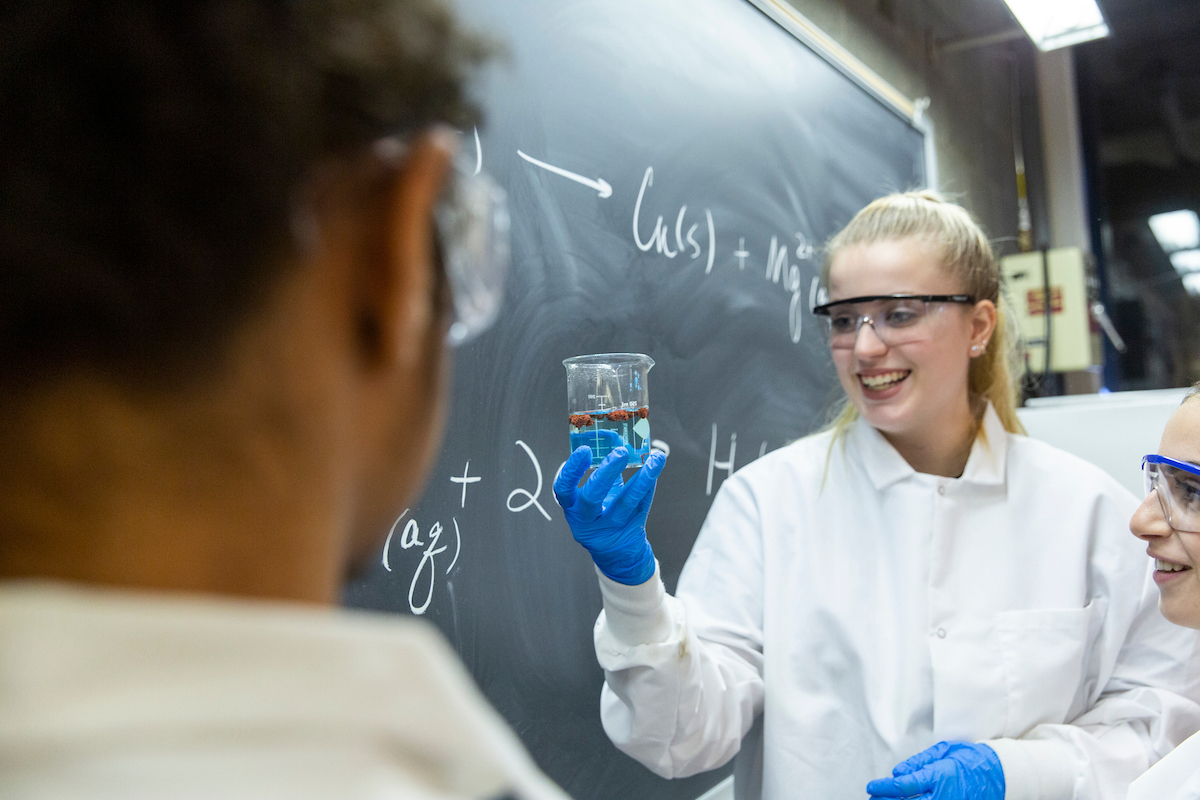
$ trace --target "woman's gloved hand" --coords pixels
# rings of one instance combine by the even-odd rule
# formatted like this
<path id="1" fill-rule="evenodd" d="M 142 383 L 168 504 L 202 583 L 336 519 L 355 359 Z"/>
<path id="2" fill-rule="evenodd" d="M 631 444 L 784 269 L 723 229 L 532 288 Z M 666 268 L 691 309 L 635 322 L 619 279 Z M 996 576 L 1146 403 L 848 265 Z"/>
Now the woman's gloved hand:
<path id="1" fill-rule="evenodd" d="M 1003 800 L 1006 788 L 1002 766 L 994 750 L 986 745 L 961 742 L 941 742 L 895 766 L 892 778 L 871 781 L 866 788 L 871 798 L 920 798 L 924 800 Z"/>
<path id="2" fill-rule="evenodd" d="M 585 445 L 576 449 L 564 465 L 554 483 L 554 494 L 565 515 L 575 540 L 588 550 L 600 571 L 612 580 L 629 585 L 639 585 L 654 575 L 655 559 L 646 537 L 645 524 L 652 501 L 657 479 L 665 465 L 666 455 L 654 451 L 626 485 L 620 476 L 629 458 L 627 447 L 613 449 L 580 489 L 579 482 L 591 463 L 591 449 Z"/>

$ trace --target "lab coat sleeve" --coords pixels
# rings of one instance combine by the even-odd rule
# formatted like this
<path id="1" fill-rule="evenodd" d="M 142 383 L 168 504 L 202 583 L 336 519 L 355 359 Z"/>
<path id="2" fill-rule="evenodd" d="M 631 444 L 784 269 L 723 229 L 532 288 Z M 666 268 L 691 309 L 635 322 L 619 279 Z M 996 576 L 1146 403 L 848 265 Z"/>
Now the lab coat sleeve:
<path id="1" fill-rule="evenodd" d="M 752 491 L 736 474 L 719 491 L 680 579 L 678 597 L 667 595 L 658 572 L 643 585 L 629 587 L 600 576 L 604 607 L 595 625 L 595 648 L 606 678 L 601 697 L 601 716 L 606 733 L 618 748 L 665 778 L 683 777 L 723 765 L 738 752 L 742 739 L 762 709 L 762 582 L 761 531 Z"/>
<path id="2" fill-rule="evenodd" d="M 1003 739 L 985 742 L 996 750 L 1003 766 L 1007 785 L 1006 800 L 1124 800 L 1130 783 L 1200 727 L 1200 638 L 1195 631 L 1171 625 L 1158 612 L 1158 592 L 1147 569 L 1142 595 L 1132 620 L 1125 637 L 1114 666 L 1096 702 L 1069 724 L 1038 724 L 1021 739 Z"/>

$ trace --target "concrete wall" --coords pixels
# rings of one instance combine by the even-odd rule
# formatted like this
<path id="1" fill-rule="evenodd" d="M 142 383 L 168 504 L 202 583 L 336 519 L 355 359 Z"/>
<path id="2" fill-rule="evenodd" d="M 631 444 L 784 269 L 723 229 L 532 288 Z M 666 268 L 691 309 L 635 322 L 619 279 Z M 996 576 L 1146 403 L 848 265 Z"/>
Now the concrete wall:
<path id="1" fill-rule="evenodd" d="M 1016 251 L 1017 199 L 1013 144 L 1012 58 L 1015 53 L 1023 68 L 1033 71 L 1032 45 L 1023 40 L 953 53 L 939 53 L 938 43 L 1009 30 L 1017 26 L 999 0 L 787 0 L 798 11 L 909 98 L 930 97 L 931 103 L 928 113 L 936 128 L 940 189 L 954 196 L 981 221 L 1002 254 Z M 1036 119 L 1023 121 L 1026 128 L 1037 125 Z M 1026 136 L 1026 149 L 1037 145 Z"/>
<path id="2" fill-rule="evenodd" d="M 1017 412 L 1029 435 L 1081 457 L 1102 468 L 1139 498 L 1144 496 L 1141 467 L 1141 457 L 1156 452 L 1166 423 L 1188 392 L 1186 388 L 1146 391 L 1125 391 L 1093 395 L 1035 398 Z"/>

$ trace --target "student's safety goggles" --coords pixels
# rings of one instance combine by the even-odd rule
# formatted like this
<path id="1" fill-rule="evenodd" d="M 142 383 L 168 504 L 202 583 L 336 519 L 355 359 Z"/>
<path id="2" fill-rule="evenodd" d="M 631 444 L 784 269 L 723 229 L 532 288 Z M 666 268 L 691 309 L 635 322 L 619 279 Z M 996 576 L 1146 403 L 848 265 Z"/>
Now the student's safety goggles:
<path id="1" fill-rule="evenodd" d="M 460 152 L 434 215 L 438 236 L 438 252 L 451 294 L 453 317 L 447 336 L 447 343 L 455 348 L 489 329 L 498 315 L 504 301 L 504 287 L 510 260 L 509 230 L 510 224 L 505 192 L 491 177 L 481 171 L 479 161 Z M 387 163 L 398 164 L 408 148 L 402 137 L 385 137 L 374 142 L 374 152 Z"/>
<path id="2" fill-rule="evenodd" d="M 922 340 L 930 336 L 930 323 L 949 304 L 974 305 L 975 298 L 968 294 L 936 295 L 919 295 L 896 294 L 854 297 L 827 303 L 814 308 L 813 313 L 825 318 L 825 328 L 831 348 L 850 349 L 854 347 L 862 324 L 869 324 L 878 338 L 888 347 Z"/>
<path id="3" fill-rule="evenodd" d="M 1167 522 L 1173 529 L 1183 532 L 1200 532 L 1200 466 L 1171 459 L 1160 455 L 1153 454 L 1144 456 L 1142 463 L 1145 492 L 1147 497 L 1151 491 L 1157 491 L 1159 503 Z"/>
<path id="4" fill-rule="evenodd" d="M 448 344 L 456 347 L 474 338 L 488 329 L 498 316 L 504 300 L 504 289 L 510 258 L 509 230 L 510 222 L 504 190 L 485 173 L 479 171 L 474 163 L 466 164 L 460 157 L 442 200 L 434 213 L 439 234 L 443 266 L 451 289 L 454 317 L 448 333 Z"/>

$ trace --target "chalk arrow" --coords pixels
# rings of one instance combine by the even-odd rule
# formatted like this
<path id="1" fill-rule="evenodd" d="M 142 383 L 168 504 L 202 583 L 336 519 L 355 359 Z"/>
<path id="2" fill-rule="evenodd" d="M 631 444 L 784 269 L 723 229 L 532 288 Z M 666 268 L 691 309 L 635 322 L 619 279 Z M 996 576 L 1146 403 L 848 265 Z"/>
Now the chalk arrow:
<path id="1" fill-rule="evenodd" d="M 525 160 L 539 167 L 589 187 L 598 191 L 600 198 L 609 198 L 613 192 L 610 184 L 602 179 L 593 180 L 541 161 L 530 156 L 518 150 L 518 155 Z"/>

